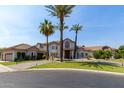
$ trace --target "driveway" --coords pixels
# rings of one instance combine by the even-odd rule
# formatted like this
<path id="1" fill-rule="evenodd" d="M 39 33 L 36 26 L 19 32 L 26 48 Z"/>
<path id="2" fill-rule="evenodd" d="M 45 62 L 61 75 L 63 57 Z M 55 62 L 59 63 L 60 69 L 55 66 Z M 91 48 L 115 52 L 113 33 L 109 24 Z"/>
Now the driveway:
<path id="1" fill-rule="evenodd" d="M 0 72 L 8 72 L 15 71 L 15 70 L 6 66 L 0 64 Z"/>
<path id="2" fill-rule="evenodd" d="M 11 65 L 7 67 L 17 70 L 15 71 L 19 71 L 24 70 L 33 66 L 45 64 L 50 63 L 50 61 L 43 60 L 41 61 L 31 61 L 27 62 L 23 63 L 25 62 L 19 64 Z"/>
<path id="3" fill-rule="evenodd" d="M 64 70 L 42 70 L 40 71 L 28 71 L 20 72 L 2 73 L 0 75 L 0 87 L 11 88 L 11 87 L 14 88 L 124 88 L 124 75 L 117 75 L 107 74 L 91 72 L 84 71 L 80 71 Z"/>

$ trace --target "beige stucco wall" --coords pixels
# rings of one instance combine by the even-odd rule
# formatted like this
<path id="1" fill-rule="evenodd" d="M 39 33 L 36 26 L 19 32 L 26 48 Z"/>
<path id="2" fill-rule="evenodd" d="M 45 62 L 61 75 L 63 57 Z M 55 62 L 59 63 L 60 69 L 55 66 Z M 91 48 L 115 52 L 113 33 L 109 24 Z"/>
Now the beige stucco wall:
<path id="1" fill-rule="evenodd" d="M 5 55 L 8 53 L 12 53 L 12 61 L 14 61 L 15 57 L 15 51 L 11 50 L 7 50 L 9 51 L 5 51 L 1 53 L 2 59 L 0 60 L 8 61 L 5 59 Z"/>

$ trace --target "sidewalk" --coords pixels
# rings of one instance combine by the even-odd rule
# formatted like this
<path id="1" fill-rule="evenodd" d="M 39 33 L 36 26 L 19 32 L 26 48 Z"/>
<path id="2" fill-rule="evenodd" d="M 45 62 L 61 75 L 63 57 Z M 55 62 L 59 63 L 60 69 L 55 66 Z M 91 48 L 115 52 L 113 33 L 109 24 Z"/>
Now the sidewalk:
<path id="1" fill-rule="evenodd" d="M 17 64 L 15 65 L 11 65 L 7 67 L 14 69 L 18 71 L 21 71 L 29 68 L 35 66 L 49 63 L 52 61 L 43 60 L 39 60 L 41 61 L 32 61 L 24 63 Z"/>

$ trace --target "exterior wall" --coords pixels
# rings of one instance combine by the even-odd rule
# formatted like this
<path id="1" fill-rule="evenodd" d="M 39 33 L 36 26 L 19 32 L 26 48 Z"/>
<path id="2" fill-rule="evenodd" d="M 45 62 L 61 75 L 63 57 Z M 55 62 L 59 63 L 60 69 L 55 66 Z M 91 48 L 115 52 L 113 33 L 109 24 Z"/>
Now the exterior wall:
<path id="1" fill-rule="evenodd" d="M 30 51 L 26 52 L 27 57 L 28 56 L 32 56 L 33 53 L 33 56 L 37 56 L 37 52 L 35 51 Z"/>
<path id="2" fill-rule="evenodd" d="M 6 54 L 8 54 L 8 53 L 12 53 L 12 60 L 11 61 L 14 61 L 15 58 L 15 51 L 11 50 L 10 51 L 5 51 L 1 53 L 1 56 L 2 56 L 1 60 L 3 60 L 3 61 L 8 61 L 6 58 Z M 10 60 L 9 61 L 10 61 Z"/>
<path id="3" fill-rule="evenodd" d="M 63 44 L 63 48 L 65 48 L 65 43 L 68 42 L 70 43 L 70 49 L 74 49 L 74 42 L 71 42 L 71 41 L 67 39 L 68 40 L 64 40 Z"/>
<path id="4" fill-rule="evenodd" d="M 36 47 L 41 49 L 42 50 L 46 50 L 46 45 L 42 45 L 42 48 L 40 44 L 37 44 Z"/>
<path id="5" fill-rule="evenodd" d="M 52 44 L 50 44 L 49 47 L 49 55 L 52 56 L 53 55 L 58 58 L 60 55 L 60 48 L 58 44 L 54 43 Z M 54 50 L 53 48 L 54 46 Z M 56 47 L 57 47 L 57 48 L 56 49 Z"/>
<path id="6" fill-rule="evenodd" d="M 20 51 L 8 50 L 10 51 L 5 51 L 1 53 L 1 60 L 6 61 L 14 61 L 17 57 L 17 52 L 23 52 L 28 56 L 32 56 L 32 54 L 33 52 L 33 56 L 37 56 L 37 52 L 35 51 Z M 6 58 L 6 54 L 9 54 L 7 53 L 12 53 L 12 60 L 7 60 Z"/>
<path id="7" fill-rule="evenodd" d="M 74 43 L 74 42 L 69 39 L 65 39 L 63 42 L 63 59 L 65 56 L 65 51 L 68 50 L 70 51 L 70 57 L 68 57 L 73 59 L 74 51 L 74 46 L 75 48 Z M 51 43 L 49 46 L 49 54 L 50 56 L 54 54 L 56 55 L 54 56 L 59 58 L 60 56 L 60 45 L 56 43 Z M 77 59 L 89 57 L 89 56 L 92 57 L 93 57 L 93 52 L 91 51 L 86 51 L 79 49 L 77 49 L 76 57 Z M 42 48 L 40 46 L 40 44 L 35 45 L 40 48 L 41 48 L 41 50 L 46 50 L 46 46 L 44 44 Z M 110 50 L 112 49 L 107 46 L 106 46 L 102 48 L 105 50 Z M 66 42 L 68 42 L 70 46 L 71 47 L 67 48 L 65 46 Z M 56 46 L 55 47 L 57 46 L 57 49 L 52 49 L 52 46 Z"/>
<path id="8" fill-rule="evenodd" d="M 85 58 L 89 56 L 93 57 L 93 52 L 87 51 L 82 51 L 78 50 L 78 58 Z"/>

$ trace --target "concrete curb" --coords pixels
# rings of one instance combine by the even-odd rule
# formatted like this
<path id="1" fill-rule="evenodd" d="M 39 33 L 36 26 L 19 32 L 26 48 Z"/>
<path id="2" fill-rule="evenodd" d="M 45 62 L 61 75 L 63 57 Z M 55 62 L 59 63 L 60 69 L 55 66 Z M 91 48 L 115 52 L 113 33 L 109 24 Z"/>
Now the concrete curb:
<path id="1" fill-rule="evenodd" d="M 41 69 L 29 69 L 24 71 L 31 71 L 44 70 L 67 70 L 78 71 L 82 71 L 91 72 L 104 74 L 108 74 L 119 75 L 123 75 L 124 77 L 124 73 L 113 72 L 105 71 L 94 70 L 82 69 L 68 68 L 45 68 Z"/>

